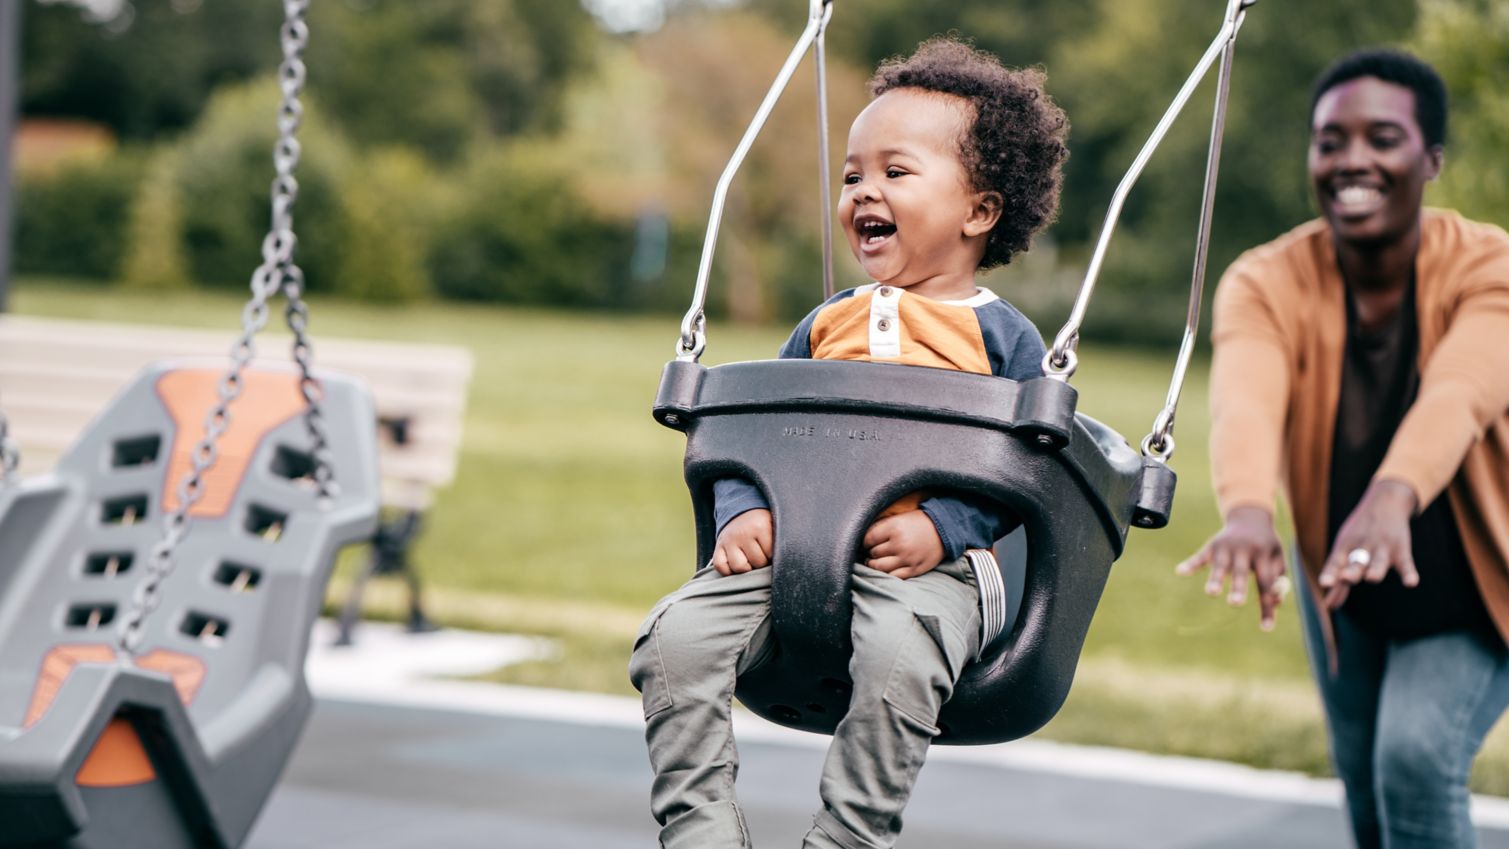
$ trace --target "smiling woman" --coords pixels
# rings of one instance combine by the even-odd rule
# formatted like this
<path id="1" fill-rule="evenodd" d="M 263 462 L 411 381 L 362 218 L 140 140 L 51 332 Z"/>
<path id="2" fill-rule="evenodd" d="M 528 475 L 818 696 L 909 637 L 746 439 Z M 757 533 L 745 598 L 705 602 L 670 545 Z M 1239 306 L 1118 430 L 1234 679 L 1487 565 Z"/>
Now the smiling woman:
<path id="1" fill-rule="evenodd" d="M 1226 526 L 1179 570 L 1212 567 L 1206 591 L 1216 596 L 1230 577 L 1229 602 L 1240 604 L 1255 579 L 1263 626 L 1271 627 L 1286 570 L 1271 511 L 1281 478 L 1294 513 L 1307 642 L 1328 720 L 1334 764 L 1345 786 L 1354 834 L 1360 847 L 1470 847 L 1476 845 L 1468 812 L 1467 777 L 1484 735 L 1509 704 L 1509 385 L 1509 233 L 1447 211 L 1422 209 L 1423 190 L 1441 171 L 1446 133 L 1446 94 L 1436 71 L 1408 55 L 1374 49 L 1343 58 L 1319 79 L 1312 100 L 1309 175 L 1322 217 L 1242 256 L 1226 273 L 1216 297 L 1212 375 L 1212 468 Z"/>

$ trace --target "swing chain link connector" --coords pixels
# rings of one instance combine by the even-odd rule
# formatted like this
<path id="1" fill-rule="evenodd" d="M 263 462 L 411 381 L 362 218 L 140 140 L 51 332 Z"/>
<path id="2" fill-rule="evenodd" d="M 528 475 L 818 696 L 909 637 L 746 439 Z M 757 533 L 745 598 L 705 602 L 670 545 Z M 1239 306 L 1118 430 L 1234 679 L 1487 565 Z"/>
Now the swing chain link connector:
<path id="1" fill-rule="evenodd" d="M 1141 443 L 1142 454 L 1155 461 L 1165 464 L 1172 458 L 1176 444 L 1173 436 L 1174 414 L 1172 408 L 1164 408 L 1157 417 L 1151 430 L 1144 438 Z"/>
<path id="2" fill-rule="evenodd" d="M 676 346 L 676 360 L 684 362 L 698 362 L 706 348 L 706 320 L 704 311 L 698 310 L 693 318 L 689 318 L 688 322 L 684 325 Z"/>
<path id="3" fill-rule="evenodd" d="M 1042 368 L 1045 376 L 1065 382 L 1077 371 L 1077 349 L 1078 336 L 1076 332 L 1068 341 L 1062 344 L 1056 341 L 1054 346 L 1045 354 L 1042 363 Z"/>

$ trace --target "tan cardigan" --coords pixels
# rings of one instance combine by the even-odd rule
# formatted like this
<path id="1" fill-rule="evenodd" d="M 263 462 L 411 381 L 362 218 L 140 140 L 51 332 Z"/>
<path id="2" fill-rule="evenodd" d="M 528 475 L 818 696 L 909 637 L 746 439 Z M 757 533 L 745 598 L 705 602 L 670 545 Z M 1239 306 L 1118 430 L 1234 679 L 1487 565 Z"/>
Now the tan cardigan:
<path id="1" fill-rule="evenodd" d="M 1328 225 L 1317 219 L 1242 255 L 1225 274 L 1215 295 L 1211 386 L 1213 478 L 1223 516 L 1242 504 L 1272 509 L 1280 480 L 1292 510 L 1300 552 L 1312 586 L 1325 559 L 1330 461 L 1345 339 L 1344 290 Z M 1400 425 L 1376 477 L 1402 480 L 1413 488 L 1422 509 L 1446 488 L 1475 579 L 1498 631 L 1509 641 L 1509 235 L 1497 227 L 1470 221 L 1453 212 L 1427 209 L 1423 214 L 1416 287 L 1421 380 L 1418 397 Z"/>

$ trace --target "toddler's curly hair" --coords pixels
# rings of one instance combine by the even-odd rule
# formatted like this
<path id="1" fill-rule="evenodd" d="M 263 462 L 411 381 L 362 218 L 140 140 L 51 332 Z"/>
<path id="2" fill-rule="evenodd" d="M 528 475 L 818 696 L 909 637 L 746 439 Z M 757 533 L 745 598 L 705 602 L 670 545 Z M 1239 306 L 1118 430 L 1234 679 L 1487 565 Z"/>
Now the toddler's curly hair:
<path id="1" fill-rule="evenodd" d="M 996 57 L 953 38 L 939 37 L 923 42 L 911 56 L 884 60 L 868 83 L 873 98 L 895 89 L 913 88 L 959 96 L 970 102 L 973 114 L 966 135 L 960 139 L 960 156 L 976 191 L 995 191 L 1003 198 L 1002 216 L 991 232 L 979 268 L 987 269 L 1009 263 L 1014 255 L 1029 248 L 1032 236 L 1056 219 L 1062 180 L 1062 165 L 1069 152 L 1065 143 L 1069 126 L 1066 115 L 1043 89 L 1047 74 L 1037 68 L 1006 69 Z"/>

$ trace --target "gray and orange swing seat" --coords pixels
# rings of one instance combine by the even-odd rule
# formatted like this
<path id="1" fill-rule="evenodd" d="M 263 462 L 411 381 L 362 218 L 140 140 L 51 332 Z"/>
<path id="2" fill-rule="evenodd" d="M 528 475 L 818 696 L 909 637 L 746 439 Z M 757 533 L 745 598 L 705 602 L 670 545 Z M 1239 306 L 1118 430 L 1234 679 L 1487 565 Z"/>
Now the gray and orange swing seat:
<path id="1" fill-rule="evenodd" d="M 323 508 L 308 476 L 313 468 L 297 371 L 266 366 L 248 370 L 199 500 L 190 509 L 190 530 L 174 554 L 175 571 L 161 586 L 160 606 L 144 620 L 140 650 L 131 658 L 117 648 L 117 634 L 162 532 L 162 516 L 178 507 L 178 489 L 215 398 L 224 366 L 164 365 L 149 367 L 99 415 L 51 473 L 0 492 L 0 847 L 66 847 L 72 849 L 228 849 L 241 845 L 292 752 L 312 705 L 303 670 L 310 629 L 338 550 L 370 535 L 377 521 L 379 488 L 373 406 L 364 386 L 347 377 L 319 374 L 337 493 Z"/>

